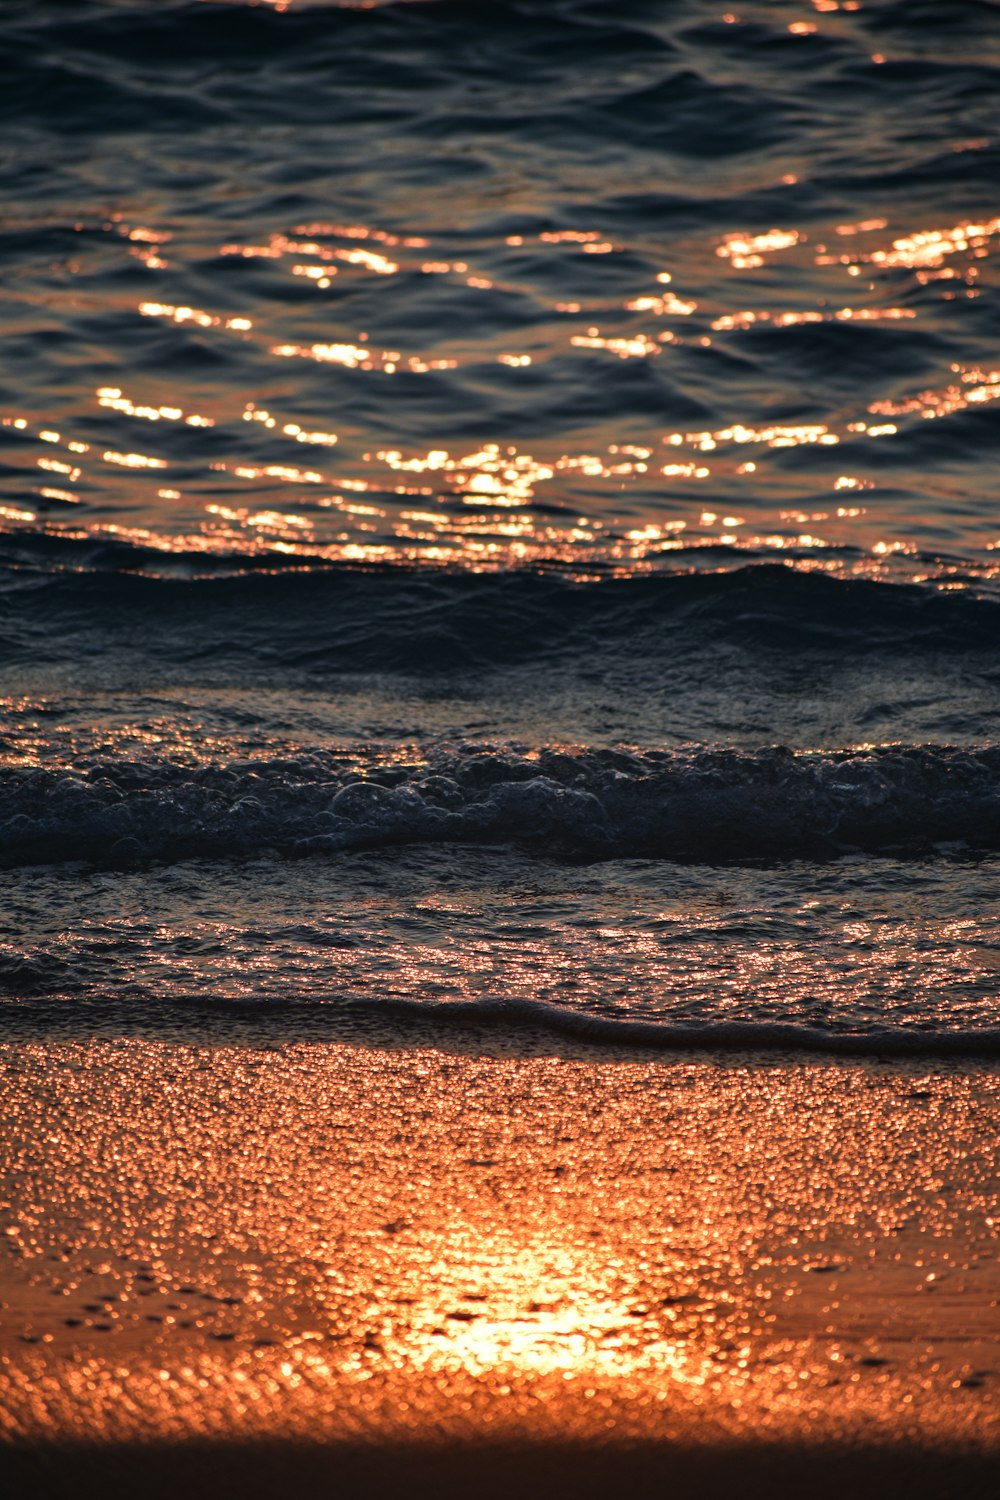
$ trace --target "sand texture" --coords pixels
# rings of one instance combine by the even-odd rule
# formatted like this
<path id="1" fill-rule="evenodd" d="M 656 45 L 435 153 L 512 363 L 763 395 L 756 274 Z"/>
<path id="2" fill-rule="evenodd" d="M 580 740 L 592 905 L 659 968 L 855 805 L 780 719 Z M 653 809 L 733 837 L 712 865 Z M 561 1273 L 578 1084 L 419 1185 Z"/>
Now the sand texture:
<path id="1" fill-rule="evenodd" d="M 639 1493 L 726 1493 L 739 1475 L 744 1493 L 808 1478 L 814 1493 L 893 1493 L 886 1476 L 907 1473 L 906 1494 L 1000 1493 L 1000 1274 L 997 1263 L 1000 1072 L 992 1066 L 613 1056 L 582 1048 L 556 1057 L 526 1041 L 517 1057 L 481 1046 L 361 1045 L 336 1042 L 230 1045 L 134 1038 L 74 1043 L 27 1039 L 0 1047 L 0 1435 L 0 1464 L 19 1494 L 272 1494 L 285 1477 L 298 1494 L 452 1493 L 605 1494 L 621 1479 Z"/>

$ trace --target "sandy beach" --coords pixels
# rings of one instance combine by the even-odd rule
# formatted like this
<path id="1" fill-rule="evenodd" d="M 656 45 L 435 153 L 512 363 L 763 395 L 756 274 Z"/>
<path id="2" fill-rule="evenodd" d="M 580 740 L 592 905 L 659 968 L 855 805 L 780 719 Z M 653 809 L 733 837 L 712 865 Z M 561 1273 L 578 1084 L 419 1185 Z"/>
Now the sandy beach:
<path id="1" fill-rule="evenodd" d="M 823 1061 L 760 1056 L 658 1058 L 569 1047 L 527 1034 L 511 1043 L 420 1034 L 276 1044 L 248 1033 L 237 1046 L 190 1037 L 6 1043 L 0 1053 L 3 1132 L 0 1405 L 5 1467 L 17 1494 L 264 1494 L 287 1482 L 303 1493 L 499 1493 L 600 1494 L 622 1482 L 642 1493 L 719 1493 L 807 1481 L 813 1493 L 990 1494 L 1000 1473 L 996 1142 L 1000 1077 L 994 1065 Z"/>
<path id="2" fill-rule="evenodd" d="M 1000 0 L 291 0 L 0 0 L 0 238 L 5 366 L 0 365 L 0 1500 L 996 1500 L 1000 1495 L 1000 353 Z"/>

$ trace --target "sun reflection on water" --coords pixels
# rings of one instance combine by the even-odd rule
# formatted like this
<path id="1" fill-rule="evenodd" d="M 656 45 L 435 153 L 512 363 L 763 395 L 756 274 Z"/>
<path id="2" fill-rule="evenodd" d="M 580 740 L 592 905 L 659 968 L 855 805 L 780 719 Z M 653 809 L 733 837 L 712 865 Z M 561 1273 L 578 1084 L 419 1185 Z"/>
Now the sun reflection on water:
<path id="1" fill-rule="evenodd" d="M 197 341 L 233 336 L 282 383 L 264 399 L 242 400 L 168 376 L 131 375 L 128 383 L 91 386 L 58 421 L 34 411 L 0 415 L 23 465 L 24 491 L 2 514 L 6 527 L 41 529 L 69 540 L 110 534 L 160 554 L 250 555 L 313 561 L 497 568 L 550 566 L 621 573 L 669 565 L 705 566 L 720 546 L 751 557 L 791 554 L 804 566 L 875 577 L 949 576 L 957 567 L 948 555 L 920 560 L 912 516 L 876 492 L 867 507 L 825 507 L 824 491 L 891 488 L 894 465 L 910 485 L 906 447 L 918 423 L 982 410 L 1000 395 L 1000 372 L 987 365 L 952 363 L 946 380 L 913 385 L 819 418 L 761 420 L 750 414 L 701 423 L 589 421 L 580 446 L 561 438 L 373 442 L 348 403 L 316 399 L 312 379 L 439 381 L 436 402 L 450 379 L 490 383 L 526 409 L 560 363 L 655 367 L 657 380 L 684 385 L 683 361 L 693 349 L 738 351 L 745 339 L 819 334 L 826 328 L 905 331 L 933 320 L 942 299 L 977 295 L 1000 242 L 1000 218 L 984 216 L 932 228 L 871 216 L 803 229 L 732 230 L 710 243 L 720 270 L 708 294 L 695 256 L 679 248 L 669 271 L 621 270 L 631 253 L 647 267 L 663 256 L 588 225 L 507 233 L 501 246 L 462 249 L 401 227 L 319 219 L 217 247 L 218 260 L 259 262 L 265 275 L 309 281 L 319 292 L 365 294 L 365 327 L 338 301 L 321 338 L 301 336 L 307 323 L 285 299 L 282 281 L 258 290 L 253 315 L 143 296 L 134 306 L 139 315 Z M 549 316 L 528 324 L 517 341 L 488 330 L 473 338 L 448 319 L 424 342 L 376 336 L 371 326 L 390 323 L 407 278 L 444 279 L 472 300 L 542 295 L 532 280 L 538 258 L 571 265 L 592 256 L 610 273 L 599 296 L 548 301 Z M 165 280 L 187 253 L 173 229 L 113 216 L 102 228 Z M 963 576 L 983 582 L 996 577 L 995 537 L 982 522 L 971 536 Z M 286 462 L 287 443 L 339 452 L 338 471 Z M 816 513 L 827 522 L 821 537 L 789 523 L 793 513 Z M 127 439 L 134 422 L 157 427 L 157 450 Z M 767 275 L 778 266 L 800 295 L 775 294 Z M 192 450 L 181 434 L 212 433 L 212 449 Z M 843 449 L 840 461 L 824 464 L 822 449 Z M 306 486 L 322 491 L 299 511 Z"/>

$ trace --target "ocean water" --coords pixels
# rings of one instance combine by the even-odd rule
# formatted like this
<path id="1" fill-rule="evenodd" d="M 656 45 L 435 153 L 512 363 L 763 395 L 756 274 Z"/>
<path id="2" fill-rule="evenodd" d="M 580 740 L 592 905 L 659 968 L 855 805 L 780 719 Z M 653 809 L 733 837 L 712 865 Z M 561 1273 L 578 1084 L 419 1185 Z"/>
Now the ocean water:
<path id="1" fill-rule="evenodd" d="M 613 1042 L 968 1053 L 1000 1051 L 1000 526 L 996 477 L 1000 446 L 1000 7 L 988 0 L 396 0 L 380 3 L 4 0 L 0 52 L 0 1012 L 5 1026 L 112 1032 L 207 1016 L 220 1028 L 249 1013 L 281 1035 L 392 1019 L 514 1031 L 527 1024 Z"/>

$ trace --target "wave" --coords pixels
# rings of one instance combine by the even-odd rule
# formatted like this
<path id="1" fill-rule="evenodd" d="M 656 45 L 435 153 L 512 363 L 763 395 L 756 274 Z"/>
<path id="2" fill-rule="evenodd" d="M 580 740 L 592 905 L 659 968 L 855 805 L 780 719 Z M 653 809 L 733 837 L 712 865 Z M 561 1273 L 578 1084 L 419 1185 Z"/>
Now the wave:
<path id="1" fill-rule="evenodd" d="M 618 16 L 604 19 L 507 0 L 473 8 L 453 0 L 404 0 L 372 6 L 333 3 L 276 11 L 262 6 L 170 0 L 154 6 L 95 5 L 87 14 L 67 17 L 63 5 L 39 4 L 13 26 L 8 59 L 0 67 L 0 119 L 43 121 L 49 131 L 179 130 L 236 117 L 252 96 L 258 119 L 312 122 L 315 96 L 321 91 L 336 111 L 343 97 L 351 98 L 355 118 L 391 117 L 414 109 L 430 125 L 438 112 L 420 107 L 443 90 L 461 111 L 468 96 L 462 78 L 473 67 L 478 79 L 510 97 L 513 81 L 525 69 L 559 78 L 552 59 L 558 53 L 562 75 L 579 84 L 580 71 L 599 70 L 609 57 L 636 62 L 675 50 L 652 30 Z M 453 65 L 457 49 L 475 53 L 461 70 Z M 493 128 L 489 110 L 475 115 L 479 128 Z"/>
<path id="2" fill-rule="evenodd" d="M 523 1045 L 544 1050 L 585 1046 L 623 1052 L 725 1055 L 753 1053 L 901 1061 L 927 1059 L 1000 1059 L 1000 1027 L 967 1028 L 920 1024 L 837 1030 L 779 1021 L 727 1021 L 690 1024 L 603 1015 L 519 997 L 442 1000 L 393 997 L 350 1001 L 331 996 L 208 999 L 177 993 L 168 1000 L 75 993 L 71 1000 L 0 984 L 0 1034 L 31 1032 L 92 1035 L 95 1029 L 123 1034 L 184 1036 L 189 1030 L 202 1040 L 214 1033 L 231 1045 L 235 1038 L 318 1040 L 342 1037 L 378 1045 L 408 1033 L 437 1043 Z"/>
<path id="3" fill-rule="evenodd" d="M 243 858 L 261 855 L 332 857 L 349 850 L 416 844 L 518 844 L 564 858 L 652 858 L 707 862 L 835 857 L 851 851 L 922 857 L 943 846 L 1000 849 L 1000 744 L 973 750 L 930 746 L 897 746 L 831 753 L 707 748 L 656 751 L 543 749 L 522 755 L 494 744 L 437 750 L 415 764 L 401 765 L 372 751 L 369 766 L 324 749 L 224 764 L 92 757 L 73 768 L 28 767 L 0 769 L 0 864 L 11 866 L 81 860 L 109 866 L 200 858 Z"/>
<path id="4" fill-rule="evenodd" d="M 355 1005 L 346 1013 L 357 1019 L 386 1020 L 447 1028 L 537 1030 L 567 1039 L 609 1047 L 646 1049 L 667 1052 L 711 1052 L 778 1051 L 786 1053 L 819 1053 L 834 1057 L 875 1057 L 972 1056 L 990 1058 L 1000 1056 L 1000 1028 L 954 1029 L 903 1027 L 876 1027 L 863 1031 L 837 1031 L 784 1022 L 721 1022 L 690 1025 L 597 1015 L 538 1001 L 491 997 L 471 1001 L 383 1000 Z"/>
<path id="5" fill-rule="evenodd" d="M 781 564 L 758 564 L 714 572 L 681 572 L 581 582 L 555 572 L 481 575 L 405 569 L 300 568 L 192 578 L 162 578 L 125 570 L 164 565 L 164 554 L 100 542 L 75 549 L 36 537 L 14 539 L 14 564 L 0 570 L 0 640 L 7 665 L 142 655 L 171 662 L 217 661 L 299 669 L 308 673 L 404 671 L 424 675 L 559 659 L 568 654 L 667 659 L 681 642 L 725 643 L 794 655 L 817 651 L 847 654 L 993 651 L 1000 631 L 1000 602 L 970 594 L 941 592 L 930 586 L 839 579 Z"/>
<path id="6" fill-rule="evenodd" d="M 935 47 L 943 34 L 965 42 L 961 57 L 908 60 L 875 67 L 862 38 L 816 32 L 806 52 L 781 20 L 746 20 L 739 28 L 692 17 L 675 42 L 664 35 L 665 22 L 647 6 L 543 5 L 527 0 L 493 0 L 477 7 L 455 0 L 404 0 L 372 6 L 331 3 L 277 11 L 260 5 L 168 0 L 156 5 L 95 4 L 68 15 L 64 5 L 44 2 L 27 8 L 9 24 L 9 54 L 0 67 L 0 117 L 17 124 L 30 120 L 56 132 L 182 131 L 237 120 L 252 98 L 255 120 L 312 123 L 318 93 L 341 120 L 411 119 L 414 128 L 435 138 L 508 130 L 562 134 L 567 150 L 599 140 L 700 158 L 724 157 L 777 146 L 810 120 L 813 102 L 799 94 L 803 79 L 834 97 L 847 86 L 859 97 L 878 102 L 897 89 L 952 89 L 966 103 L 987 100 L 996 80 L 986 14 L 963 0 L 950 5 L 883 6 L 860 22 L 875 37 L 894 32 Z M 741 65 L 718 87 L 691 64 L 708 52 L 730 53 Z M 607 61 L 614 60 L 622 77 L 641 76 L 624 89 L 607 84 Z M 746 57 L 760 64 L 761 86 L 754 88 Z M 664 79 L 683 46 L 685 66 Z M 470 109 L 467 78 L 481 96 Z"/>

